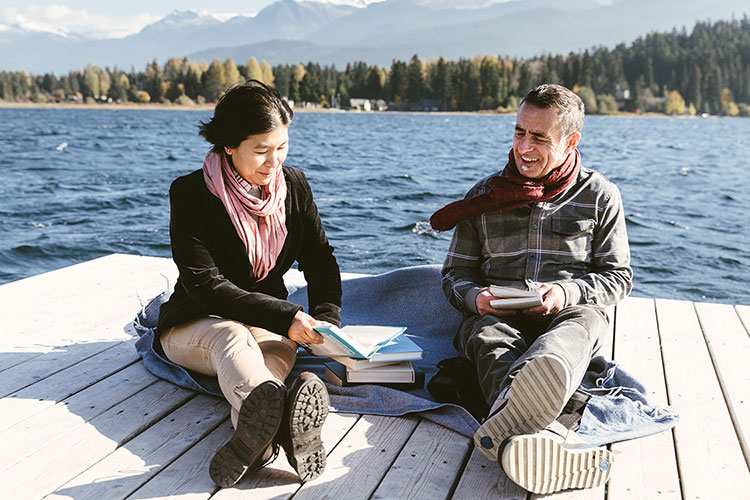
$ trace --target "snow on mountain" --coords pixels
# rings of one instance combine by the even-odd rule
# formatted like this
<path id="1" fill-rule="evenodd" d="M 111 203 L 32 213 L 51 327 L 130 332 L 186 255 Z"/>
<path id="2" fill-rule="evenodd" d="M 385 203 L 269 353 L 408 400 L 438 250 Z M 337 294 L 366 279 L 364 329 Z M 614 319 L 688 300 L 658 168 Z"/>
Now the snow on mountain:
<path id="1" fill-rule="evenodd" d="M 179 32 L 185 32 L 196 29 L 201 29 L 216 26 L 222 23 L 221 21 L 206 11 L 199 12 L 190 10 L 184 11 L 175 11 L 171 13 L 157 22 L 149 25 L 144 28 L 138 34 L 155 33 L 165 34 Z"/>

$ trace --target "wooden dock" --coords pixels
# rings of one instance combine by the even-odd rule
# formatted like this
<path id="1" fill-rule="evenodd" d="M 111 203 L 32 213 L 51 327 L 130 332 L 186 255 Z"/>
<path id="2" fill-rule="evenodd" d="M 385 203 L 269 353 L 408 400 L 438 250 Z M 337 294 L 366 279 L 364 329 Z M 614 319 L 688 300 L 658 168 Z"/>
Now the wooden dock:
<path id="1" fill-rule="evenodd" d="M 399 418 L 349 414 L 330 414 L 323 431 L 329 461 L 324 476 L 301 486 L 283 455 L 268 467 L 233 488 L 219 490 L 208 477 L 207 464 L 214 450 L 232 433 L 225 401 L 185 390 L 158 379 L 145 370 L 134 349 L 134 335 L 128 325 L 142 302 L 175 283 L 176 269 L 169 259 L 116 254 L 0 286 L 2 329 L 0 355 L 0 499 L 70 498 L 79 499 L 336 499 L 537 499 L 511 483 L 496 465 L 474 451 L 471 440 L 416 416 Z M 610 446 L 616 455 L 611 480 L 605 489 L 561 492 L 549 498 L 602 500 L 699 499 L 750 499 L 750 307 L 631 297 L 616 307 L 612 341 L 606 349 L 648 388 L 655 403 L 674 406 L 682 418 L 674 431 Z"/>

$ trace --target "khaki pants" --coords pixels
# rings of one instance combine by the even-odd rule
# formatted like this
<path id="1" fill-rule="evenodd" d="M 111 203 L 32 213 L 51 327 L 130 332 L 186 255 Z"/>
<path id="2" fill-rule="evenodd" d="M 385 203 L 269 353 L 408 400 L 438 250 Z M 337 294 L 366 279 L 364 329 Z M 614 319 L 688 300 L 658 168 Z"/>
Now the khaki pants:
<path id="1" fill-rule="evenodd" d="M 173 327 L 160 336 L 161 345 L 168 359 L 183 367 L 205 375 L 217 376 L 222 393 L 232 407 L 231 416 L 232 424 L 236 427 L 239 410 L 243 401 L 256 386 L 267 380 L 276 379 L 283 383 L 293 367 L 296 357 L 297 345 L 289 339 L 260 328 L 250 327 L 238 322 L 217 317 L 207 317 Z"/>

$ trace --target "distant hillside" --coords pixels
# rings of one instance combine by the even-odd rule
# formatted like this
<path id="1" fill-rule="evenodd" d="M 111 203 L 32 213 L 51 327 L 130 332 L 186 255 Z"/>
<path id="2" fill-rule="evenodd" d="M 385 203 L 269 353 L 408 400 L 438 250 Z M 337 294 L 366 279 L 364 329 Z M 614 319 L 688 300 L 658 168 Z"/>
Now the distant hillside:
<path id="1" fill-rule="evenodd" d="M 300 40 L 298 44 L 287 44 L 288 52 L 277 49 L 270 43 L 206 49 L 189 54 L 188 58 L 209 60 L 231 56 L 238 60 L 244 60 L 251 56 L 277 64 L 311 61 L 342 66 L 349 62 L 360 61 L 384 66 L 396 59 L 406 60 L 415 53 L 424 58 L 439 57 L 454 59 L 482 54 L 516 57 L 531 57 L 544 54 L 576 51 L 595 46 L 613 47 L 619 43 L 626 43 L 651 31 L 668 31 L 676 27 L 691 26 L 699 19 L 730 19 L 733 15 L 739 18 L 745 12 L 750 13 L 750 4 L 736 0 L 717 0 L 710 3 L 698 0 L 622 0 L 603 7 L 597 2 L 558 2 L 547 0 L 512 1 L 474 10 L 436 9 L 425 7 L 413 0 L 391 0 L 371 5 L 332 22 Z"/>
<path id="2" fill-rule="evenodd" d="M 66 38 L 14 29 L 0 31 L 0 70 L 25 70 L 37 73 L 51 72 L 62 73 L 91 64 L 105 67 L 142 68 L 154 59 L 162 63 L 171 57 L 212 60 L 231 56 L 237 61 L 247 61 L 251 56 L 277 64 L 313 61 L 340 66 L 353 61 L 363 61 L 369 64 L 388 65 L 395 59 L 406 59 L 417 53 L 424 58 L 441 57 L 453 59 L 481 54 L 521 57 L 576 51 L 595 46 L 612 47 L 653 31 L 670 31 L 673 27 L 691 26 L 698 20 L 729 20 L 750 12 L 750 4 L 745 0 L 660 0 L 614 0 L 607 5 L 595 0 L 516 0 L 488 5 L 480 0 L 458 4 L 444 0 L 388 0 L 359 8 L 322 3 L 279 0 L 252 17 L 237 17 L 224 22 L 192 12 L 175 12 L 138 33 L 122 39 L 92 41 L 76 36 Z"/>
<path id="3" fill-rule="evenodd" d="M 126 68 L 133 66 L 141 68 L 153 60 L 164 62 L 171 57 L 180 57 L 210 47 L 230 47 L 276 39 L 296 39 L 307 35 L 330 23 L 359 9 L 353 7 L 310 2 L 297 2 L 293 0 L 279 0 L 262 10 L 254 17 L 238 16 L 223 22 L 211 16 L 189 11 L 175 12 L 135 34 L 121 39 L 100 40 L 70 39 L 57 36 L 13 31 L 0 33 L 0 70 L 16 70 L 23 69 L 34 72 L 52 72 L 61 73 L 91 64 L 102 66 Z"/>
<path id="4" fill-rule="evenodd" d="M 552 54 L 526 59 L 500 57 L 488 55 L 453 60 L 412 57 L 404 60 L 396 59 L 384 67 L 358 62 L 348 64 L 342 69 L 312 61 L 305 64 L 280 64 L 272 67 L 265 61 L 249 60 L 247 64 L 236 64 L 232 58 L 197 62 L 182 58 L 171 58 L 163 65 L 152 61 L 143 72 L 115 70 L 93 66 L 71 72 L 59 78 L 52 74 L 30 76 L 23 72 L 0 72 L 0 98 L 6 101 L 60 102 L 67 101 L 94 103 L 98 101 L 172 102 L 183 105 L 215 101 L 230 84 L 252 78 L 259 79 L 275 86 L 278 91 L 293 101 L 323 107 L 347 107 L 353 97 L 382 101 L 391 109 L 464 111 L 487 110 L 514 110 L 528 90 L 541 83 L 559 83 L 577 92 L 586 105 L 587 113 L 611 113 L 619 110 L 684 114 L 706 113 L 733 116 L 750 116 L 750 16 L 740 20 L 697 23 L 690 34 L 684 28 L 665 33 L 651 33 L 637 39 L 630 45 L 620 44 L 611 49 L 602 46 L 566 54 Z M 296 41 L 268 42 L 273 50 L 280 48 L 290 54 L 295 50 L 310 49 L 311 45 Z M 325 57 L 327 48 L 318 45 L 318 57 Z"/>

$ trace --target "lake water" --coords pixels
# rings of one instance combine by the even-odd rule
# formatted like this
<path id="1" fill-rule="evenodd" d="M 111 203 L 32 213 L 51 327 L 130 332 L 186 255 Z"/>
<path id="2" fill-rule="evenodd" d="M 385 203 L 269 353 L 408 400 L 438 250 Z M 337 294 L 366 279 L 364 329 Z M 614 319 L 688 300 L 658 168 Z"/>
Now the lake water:
<path id="1" fill-rule="evenodd" d="M 169 257 L 168 215 L 168 187 L 173 178 L 199 168 L 208 144 L 196 134 L 198 121 L 210 118 L 208 111 L 60 109 L 0 109 L 0 284 L 115 252 Z M 433 234 L 426 223 L 432 211 L 464 195 L 475 180 L 501 168 L 510 148 L 515 117 L 490 115 L 298 113 L 290 130 L 291 148 L 287 164 L 302 168 L 310 180 L 323 221 L 343 272 L 380 273 L 404 266 L 442 263 L 452 233 Z M 750 120 L 723 118 L 699 119 L 616 117 L 587 117 L 580 149 L 584 165 L 598 170 L 618 185 L 623 195 L 635 274 L 634 295 L 744 304 L 750 304 L 750 179 Z"/>

